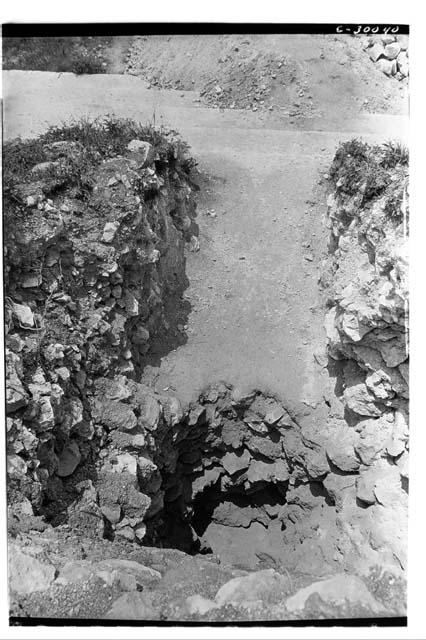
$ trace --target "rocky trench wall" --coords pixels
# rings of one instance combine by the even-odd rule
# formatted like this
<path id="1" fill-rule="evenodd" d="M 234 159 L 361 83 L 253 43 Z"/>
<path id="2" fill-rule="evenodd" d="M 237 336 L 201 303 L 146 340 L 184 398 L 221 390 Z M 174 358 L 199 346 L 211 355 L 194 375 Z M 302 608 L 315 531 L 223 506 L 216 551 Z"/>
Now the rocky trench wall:
<path id="1" fill-rule="evenodd" d="M 331 253 L 329 268 L 328 310 L 326 324 L 330 368 L 336 376 L 336 393 L 344 405 L 348 427 L 344 437 L 349 451 L 353 451 L 352 468 L 348 458 L 347 471 L 357 469 L 358 476 L 350 491 L 363 511 L 361 519 L 372 524 L 361 528 L 369 532 L 367 548 L 377 549 L 387 540 L 389 562 L 396 560 L 404 569 L 406 565 L 406 537 L 408 498 L 409 398 L 408 309 L 408 229 L 409 223 L 407 158 L 402 158 L 400 146 L 362 147 L 356 143 L 337 152 L 331 175 L 332 190 L 328 199 L 328 221 L 331 233 L 330 241 Z M 353 162 L 360 149 L 364 158 L 360 173 L 355 172 Z M 354 522 L 349 503 L 342 513 L 348 523 Z M 348 174 L 360 178 L 354 189 L 348 189 Z M 389 149 L 398 152 L 389 159 Z"/>
<path id="2" fill-rule="evenodd" d="M 178 300 L 186 285 L 184 246 L 194 231 L 195 204 L 194 187 L 176 143 L 166 137 L 162 137 L 160 151 L 145 139 L 131 140 L 122 154 L 95 159 L 79 141 L 60 140 L 53 141 L 11 142 L 5 148 L 6 185 L 5 216 L 5 278 L 7 462 L 9 504 L 20 519 L 32 518 L 33 512 L 55 519 L 64 514 L 78 491 L 90 492 L 105 431 L 97 408 L 91 400 L 105 375 L 108 393 L 114 394 L 114 376 L 131 381 L 140 370 L 153 342 L 160 333 L 173 333 L 166 310 L 167 303 L 173 295 Z M 125 434 L 142 422 L 129 409 L 120 415 L 112 394 L 103 405 L 103 414 L 107 423 L 123 429 Z M 16 179 L 12 169 L 15 155 L 19 161 L 16 171 L 30 158 L 30 168 Z M 31 166 L 32 148 L 45 159 Z M 71 174 L 77 166 L 77 181 Z"/>

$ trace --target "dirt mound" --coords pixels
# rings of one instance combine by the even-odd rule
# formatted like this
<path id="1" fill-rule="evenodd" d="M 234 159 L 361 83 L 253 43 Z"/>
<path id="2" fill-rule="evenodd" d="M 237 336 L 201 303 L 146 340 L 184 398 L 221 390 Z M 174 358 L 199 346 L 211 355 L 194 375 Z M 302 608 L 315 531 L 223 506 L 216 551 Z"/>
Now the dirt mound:
<path id="1" fill-rule="evenodd" d="M 183 90 L 197 90 L 203 102 L 219 108 L 241 108 L 254 111 L 267 109 L 281 112 L 283 116 L 298 117 L 310 117 L 327 114 L 336 110 L 352 112 L 373 108 L 376 112 L 400 112 L 403 108 L 403 101 L 396 93 L 393 79 L 384 77 L 365 54 L 361 40 L 350 36 L 272 34 L 268 35 L 251 35 L 170 36 L 147 36 L 136 38 L 128 57 L 127 72 L 141 76 L 149 82 L 150 86 Z"/>

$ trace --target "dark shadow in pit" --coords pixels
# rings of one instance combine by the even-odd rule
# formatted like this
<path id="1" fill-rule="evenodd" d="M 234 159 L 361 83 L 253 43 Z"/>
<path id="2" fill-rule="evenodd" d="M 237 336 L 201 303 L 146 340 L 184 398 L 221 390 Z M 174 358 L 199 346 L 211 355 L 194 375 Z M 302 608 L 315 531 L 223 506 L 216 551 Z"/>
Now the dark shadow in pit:
<path id="1" fill-rule="evenodd" d="M 212 487 L 208 487 L 198 494 L 193 502 L 189 511 L 182 500 L 167 505 L 163 513 L 164 524 L 162 534 L 164 546 L 175 548 L 192 555 L 213 553 L 212 549 L 203 537 L 210 525 L 214 522 L 224 526 L 237 529 L 241 527 L 246 529 L 256 522 L 268 527 L 270 523 L 278 517 L 278 510 L 287 503 L 285 498 L 287 487 L 287 482 L 280 486 L 270 483 L 261 483 L 258 490 L 246 493 L 242 487 L 224 491 L 220 489 L 220 480 Z"/>
<path id="2" fill-rule="evenodd" d="M 85 491 L 90 490 L 90 485 L 95 486 L 98 478 L 93 450 L 89 455 L 88 459 L 78 466 L 74 473 L 67 477 L 62 478 L 56 475 L 51 476 L 48 481 L 43 496 L 43 501 L 40 508 L 40 512 L 48 523 L 54 527 L 62 525 L 70 522 L 70 518 L 75 521 L 75 525 L 80 529 L 91 528 L 93 516 L 90 512 L 85 513 L 82 497 Z M 98 516 L 97 519 L 102 519 L 102 516 Z M 70 507 L 73 507 L 70 513 Z"/>
<path id="3" fill-rule="evenodd" d="M 185 278 L 186 282 L 185 286 L 178 294 L 168 295 L 164 307 L 164 317 L 167 324 L 159 329 L 157 333 L 150 338 L 149 349 L 145 355 L 140 357 L 139 366 L 141 371 L 148 365 L 154 367 L 159 367 L 161 363 L 162 358 L 179 347 L 187 343 L 188 339 L 186 331 L 188 320 L 192 307 L 189 301 L 183 297 L 184 291 L 189 285 L 189 281 Z"/>
<path id="4" fill-rule="evenodd" d="M 235 491 L 222 492 L 218 485 L 206 489 L 196 497 L 193 507 L 192 525 L 197 535 L 201 538 L 215 517 L 216 508 L 226 505 L 231 506 L 228 518 L 222 516 L 221 523 L 230 526 L 240 526 L 245 527 L 249 526 L 249 517 L 244 518 L 244 509 L 253 509 L 253 522 L 257 521 L 267 525 L 269 520 L 273 519 L 265 509 L 263 517 L 256 516 L 255 510 L 260 510 L 265 507 L 270 511 L 278 511 L 285 503 L 285 492 L 281 491 L 274 484 L 266 483 L 261 489 L 248 494 Z M 238 510 L 241 510 L 242 517 L 238 518 Z"/>
<path id="5" fill-rule="evenodd" d="M 337 398 L 343 395 L 344 387 L 344 378 L 343 374 L 344 368 L 344 360 L 336 360 L 328 355 L 327 370 L 330 378 L 334 378 L 335 382 L 334 392 Z"/>
<path id="6" fill-rule="evenodd" d="M 8 489 L 8 514 L 7 523 L 8 533 L 12 536 L 33 531 L 43 531 L 50 526 L 55 527 L 66 525 L 73 531 L 90 538 L 101 535 L 105 538 L 112 540 L 114 535 L 108 522 L 103 516 L 96 501 L 96 494 L 95 490 L 97 475 L 94 465 L 89 462 L 78 467 L 76 471 L 67 478 L 62 478 L 55 474 L 48 479 L 41 496 L 34 492 L 29 484 L 26 488 L 28 492 L 22 490 L 22 486 L 13 481 L 9 482 Z M 25 514 L 19 507 L 23 495 L 31 501 L 34 515 Z"/>
<path id="7" fill-rule="evenodd" d="M 166 254 L 159 261 L 160 280 L 165 283 L 163 312 L 165 323 L 151 332 L 149 343 L 149 349 L 144 355 L 140 354 L 137 368 L 142 372 L 146 366 L 159 367 L 161 363 L 162 358 L 188 342 L 188 337 L 186 332 L 188 321 L 192 308 L 190 301 L 184 295 L 190 284 L 186 270 L 186 257 L 179 256 L 173 245 Z M 190 246 L 192 237 L 199 238 L 199 226 L 193 218 L 190 227 L 182 232 L 187 251 Z M 196 171 L 192 171 L 189 180 L 193 189 L 201 193 L 205 183 L 204 176 Z M 174 219 L 174 211 L 170 211 L 170 217 Z M 177 220 L 175 225 L 180 228 Z"/>
<path id="8" fill-rule="evenodd" d="M 327 506 L 333 506 L 334 502 L 325 488 L 321 481 L 311 481 L 309 484 L 310 491 L 314 497 L 323 497 Z"/>

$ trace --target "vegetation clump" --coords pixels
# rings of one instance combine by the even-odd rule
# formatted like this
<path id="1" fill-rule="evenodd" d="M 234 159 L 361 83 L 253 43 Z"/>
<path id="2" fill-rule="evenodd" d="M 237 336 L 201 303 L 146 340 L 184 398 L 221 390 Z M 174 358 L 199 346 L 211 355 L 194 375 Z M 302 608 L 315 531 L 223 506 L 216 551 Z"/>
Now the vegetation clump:
<path id="1" fill-rule="evenodd" d="M 155 128 L 154 124 L 143 125 L 128 119 L 122 119 L 108 116 L 94 120 L 81 120 L 49 128 L 45 134 L 33 140 L 16 139 L 5 143 L 3 155 L 3 185 L 5 221 L 24 214 L 27 207 L 25 185 L 34 184 L 38 177 L 37 166 L 42 173 L 41 189 L 46 197 L 64 188 L 73 188 L 76 196 L 84 199 L 86 193 L 91 192 L 91 173 L 104 160 L 128 153 L 127 147 L 130 141 L 136 139 L 145 141 L 152 145 L 155 155 L 155 170 L 160 175 L 165 172 L 167 167 L 174 167 L 188 175 L 196 163 L 188 154 L 189 146 L 183 142 L 175 131 L 162 128 Z"/>
<path id="2" fill-rule="evenodd" d="M 407 183 L 407 170 L 409 159 L 408 149 L 399 142 L 389 142 L 382 145 L 372 145 L 357 139 L 353 139 L 340 145 L 335 155 L 330 171 L 330 177 L 338 193 L 343 197 L 356 198 L 358 210 L 366 206 L 369 202 L 378 197 L 384 197 L 384 211 L 388 216 L 397 221 L 402 219 L 402 204 Z"/>
<path id="3" fill-rule="evenodd" d="M 407 147 L 399 142 L 395 142 L 391 141 L 383 145 L 383 156 L 381 160 L 382 166 L 386 168 L 394 168 L 399 165 L 404 166 L 408 166 L 409 160 L 409 153 Z"/>
<path id="4" fill-rule="evenodd" d="M 101 38 L 89 37 L 69 37 L 7 37 L 3 39 L 3 69 L 10 69 L 63 72 L 71 72 L 77 74 L 95 74 L 106 73 L 107 66 L 102 53 L 104 47 L 112 39 L 108 37 Z"/>

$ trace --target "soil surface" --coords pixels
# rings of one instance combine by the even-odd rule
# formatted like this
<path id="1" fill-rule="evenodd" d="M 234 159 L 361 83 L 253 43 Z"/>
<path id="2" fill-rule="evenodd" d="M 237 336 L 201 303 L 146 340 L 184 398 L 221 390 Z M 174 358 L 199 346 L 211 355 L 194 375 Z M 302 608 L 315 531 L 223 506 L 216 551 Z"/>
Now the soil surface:
<path id="1" fill-rule="evenodd" d="M 190 286 L 184 295 L 192 307 L 185 327 L 186 343 L 161 358 L 153 354 L 152 367 L 147 367 L 145 377 L 159 389 L 172 388 L 185 403 L 195 398 L 206 384 L 224 379 L 242 390 L 257 387 L 276 394 L 290 406 L 303 401 L 314 405 L 323 391 L 312 381 L 313 353 L 318 345 L 324 345 L 323 322 L 318 290 L 319 266 L 327 248 L 327 231 L 324 226 L 326 172 L 339 142 L 355 136 L 377 141 L 406 137 L 406 117 L 396 115 L 355 113 L 349 118 L 338 111 L 323 118 L 291 120 L 268 113 L 259 114 L 240 110 L 221 110 L 204 107 L 195 102 L 196 92 L 150 89 L 140 78 L 123 75 L 80 76 L 32 71 L 5 71 L 4 78 L 5 106 L 4 110 L 5 138 L 35 136 L 51 125 L 66 120 L 110 114 L 174 127 L 190 145 L 198 162 L 200 191 L 199 204 L 200 252 L 188 252 L 187 270 Z"/>

